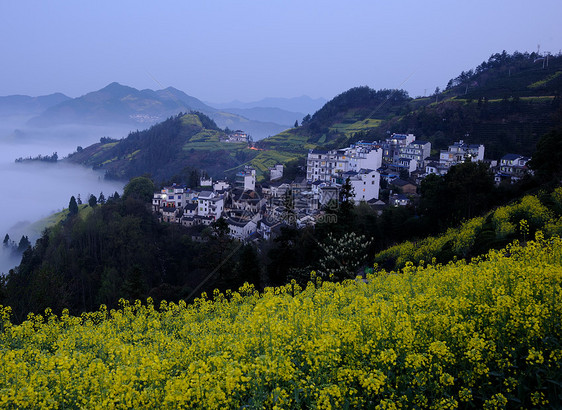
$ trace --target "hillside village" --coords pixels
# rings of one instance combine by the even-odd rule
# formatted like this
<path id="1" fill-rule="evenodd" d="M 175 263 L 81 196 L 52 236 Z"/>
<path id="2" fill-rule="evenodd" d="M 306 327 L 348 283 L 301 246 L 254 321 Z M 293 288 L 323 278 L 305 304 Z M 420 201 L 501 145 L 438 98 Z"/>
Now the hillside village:
<path id="1" fill-rule="evenodd" d="M 186 227 L 208 226 L 222 217 L 226 222 L 230 237 L 243 241 L 266 240 L 279 235 L 281 227 L 289 225 L 300 228 L 318 223 L 332 217 L 326 210 L 339 205 L 344 184 L 351 190 L 351 198 L 356 203 L 365 202 L 380 214 L 386 206 L 405 206 L 415 203 L 419 197 L 418 188 L 422 180 L 430 174 L 445 175 L 452 166 L 465 162 L 484 162 L 493 170 L 496 184 L 517 181 L 530 171 L 527 167 L 528 157 L 515 154 L 507 154 L 498 161 L 484 159 L 485 147 L 480 144 L 468 144 L 461 140 L 440 151 L 438 156 L 431 156 L 431 142 L 419 140 L 412 134 L 393 134 L 383 141 L 360 142 L 341 149 L 326 151 L 310 149 L 306 161 L 306 177 L 289 182 L 282 182 L 283 166 L 279 164 L 269 169 L 270 181 L 259 184 L 256 180 L 256 170 L 249 165 L 237 173 L 234 182 L 201 177 L 198 189 L 175 185 L 164 187 L 153 195 L 152 210 L 163 222 L 180 224 Z M 381 196 L 381 186 L 389 193 L 383 200 Z"/>

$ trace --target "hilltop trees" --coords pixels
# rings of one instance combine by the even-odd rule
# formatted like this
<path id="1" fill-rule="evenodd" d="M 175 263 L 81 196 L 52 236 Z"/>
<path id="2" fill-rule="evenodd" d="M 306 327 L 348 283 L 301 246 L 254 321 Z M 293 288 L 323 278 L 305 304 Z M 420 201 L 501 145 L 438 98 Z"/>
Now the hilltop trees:
<path id="1" fill-rule="evenodd" d="M 461 220 L 473 217 L 488 209 L 493 202 L 494 182 L 493 176 L 488 166 L 483 163 L 468 162 L 451 167 L 448 173 L 442 176 L 436 175 L 430 175 L 423 180 L 420 189 L 421 193 L 420 212 L 428 219 L 431 225 L 443 229 Z"/>
<path id="2" fill-rule="evenodd" d="M 95 195 L 91 194 L 88 201 L 89 206 L 93 208 L 94 207 L 97 205 L 97 197 L 96 199 Z"/>
<path id="3" fill-rule="evenodd" d="M 544 180 L 559 180 L 562 173 L 562 128 L 558 128 L 557 130 L 553 130 L 542 137 L 537 144 L 536 150 L 529 164 L 532 169 L 536 171 L 538 177 Z"/>
<path id="4" fill-rule="evenodd" d="M 124 191 L 123 198 L 126 199 L 129 197 L 132 197 L 145 202 L 149 202 L 152 198 L 154 193 L 155 188 L 154 184 L 150 178 L 146 177 L 137 177 L 132 179 L 131 179 L 129 183 L 125 186 Z"/>
<path id="5" fill-rule="evenodd" d="M 73 196 L 71 196 L 68 209 L 69 209 L 69 215 L 72 216 L 77 214 L 78 212 L 78 205 L 75 197 Z"/>

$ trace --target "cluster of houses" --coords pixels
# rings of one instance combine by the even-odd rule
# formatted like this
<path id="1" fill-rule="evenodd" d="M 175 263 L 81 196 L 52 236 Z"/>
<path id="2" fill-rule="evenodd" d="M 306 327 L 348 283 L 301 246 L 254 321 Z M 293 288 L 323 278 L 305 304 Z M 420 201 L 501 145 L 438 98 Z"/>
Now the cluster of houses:
<path id="1" fill-rule="evenodd" d="M 321 192 L 327 189 L 340 187 L 348 177 L 353 188 L 355 202 L 364 201 L 376 208 L 387 204 L 379 200 L 380 181 L 384 180 L 391 190 L 388 200 L 389 205 L 399 206 L 408 205 L 416 196 L 417 186 L 429 174 L 445 175 L 452 166 L 466 162 L 486 162 L 494 172 L 496 184 L 505 181 L 515 182 L 530 172 L 527 165 L 530 158 L 515 154 L 508 154 L 500 159 L 500 162 L 484 159 L 485 146 L 481 144 L 468 144 L 461 140 L 440 151 L 438 156 L 431 156 L 431 142 L 417 140 L 414 134 L 393 134 L 383 141 L 376 141 L 369 143 L 360 142 L 342 149 L 328 151 L 310 150 L 307 159 L 307 179 Z"/>
<path id="2" fill-rule="evenodd" d="M 469 161 L 484 161 L 484 145 L 466 144 L 462 140 L 454 143 L 436 157 L 431 157 L 431 142 L 417 140 L 413 134 L 393 134 L 383 141 L 370 143 L 360 142 L 341 149 L 327 151 L 311 150 L 308 154 L 306 162 L 306 177 L 292 182 L 277 182 L 283 175 L 283 165 L 277 165 L 269 169 L 270 181 L 256 184 L 256 170 L 249 166 L 237 173 L 234 183 L 223 181 L 214 181 L 210 178 L 200 178 L 200 189 L 196 190 L 183 186 L 166 187 L 153 195 L 152 208 L 162 221 L 181 224 L 188 227 L 208 225 L 222 217 L 228 223 L 228 232 L 233 238 L 246 241 L 263 238 L 267 240 L 279 233 L 281 227 L 287 224 L 298 227 L 313 225 L 331 216 L 324 211 L 327 206 L 337 206 L 342 186 L 348 181 L 352 188 L 353 198 L 356 203 L 364 201 L 379 213 L 387 206 L 406 206 L 416 199 L 419 182 L 429 174 L 445 175 L 453 165 Z M 528 170 L 526 165 L 530 158 L 508 153 L 499 161 L 487 161 L 496 171 L 496 183 L 507 179 L 513 181 L 520 179 Z M 390 191 L 386 203 L 379 198 L 382 180 Z"/>
<path id="3" fill-rule="evenodd" d="M 220 138 L 221 142 L 234 143 L 248 143 L 251 139 L 250 135 L 241 130 L 237 130 L 235 131 L 230 133 L 223 138 Z"/>

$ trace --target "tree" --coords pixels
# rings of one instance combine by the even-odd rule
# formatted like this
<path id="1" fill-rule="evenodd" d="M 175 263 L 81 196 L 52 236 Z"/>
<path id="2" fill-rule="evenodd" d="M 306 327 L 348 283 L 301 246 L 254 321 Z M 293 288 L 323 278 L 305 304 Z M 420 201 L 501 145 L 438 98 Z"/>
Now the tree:
<path id="1" fill-rule="evenodd" d="M 104 204 L 106 201 L 105 197 L 102 191 L 99 195 L 97 201 L 100 204 Z"/>
<path id="2" fill-rule="evenodd" d="M 424 216 L 429 218 L 431 224 L 445 228 L 463 219 L 469 219 L 485 211 L 494 200 L 494 177 L 486 163 L 465 162 L 451 167 L 448 173 L 443 176 L 430 175 L 423 180 L 420 188 L 421 194 L 420 209 Z"/>
<path id="3" fill-rule="evenodd" d="M 76 199 L 77 204 L 80 205 L 82 204 L 82 202 L 80 194 L 79 193 Z"/>
<path id="4" fill-rule="evenodd" d="M 294 128 L 297 128 L 299 126 L 298 121 L 297 119 L 294 124 Z"/>
<path id="5" fill-rule="evenodd" d="M 152 200 L 155 188 L 153 181 L 150 178 L 142 176 L 144 177 L 136 177 L 131 179 L 124 189 L 123 199 L 127 199 L 129 197 L 134 197 L 139 199 L 145 202 L 149 202 Z"/>
<path id="6" fill-rule="evenodd" d="M 10 238 L 8 234 L 6 234 L 3 242 L 4 247 L 8 247 L 10 244 Z"/>
<path id="7" fill-rule="evenodd" d="M 31 244 L 27 236 L 22 236 L 20 240 L 17 248 L 17 252 L 22 253 L 26 250 L 31 246 Z"/>
<path id="8" fill-rule="evenodd" d="M 545 135 L 538 141 L 536 150 L 529 162 L 529 167 L 535 171 L 538 177 L 544 180 L 548 180 L 559 179 L 562 172 L 562 129 L 558 129 L 550 132 Z"/>
<path id="9" fill-rule="evenodd" d="M 88 201 L 89 206 L 93 208 L 97 205 L 97 197 L 96 199 L 95 195 L 91 194 Z"/>
<path id="10" fill-rule="evenodd" d="M 78 205 L 74 196 L 71 196 L 69 204 L 69 215 L 76 215 L 78 212 Z"/>
<path id="11" fill-rule="evenodd" d="M 354 207 L 354 202 L 353 198 L 355 195 L 354 190 L 349 177 L 345 181 L 341 188 L 339 196 L 340 202 L 339 210 L 338 215 L 338 224 L 345 230 L 351 226 L 352 220 L 352 211 Z"/>
<path id="12" fill-rule="evenodd" d="M 229 227 L 227 222 L 222 216 L 219 218 L 211 224 L 211 228 L 214 236 L 219 239 L 223 239 L 227 237 L 228 237 L 229 231 Z"/>
<path id="13" fill-rule="evenodd" d="M 303 118 L 301 124 L 304 125 L 308 124 L 311 120 L 311 118 L 310 114 L 308 114 L 304 117 Z"/>
<path id="14" fill-rule="evenodd" d="M 326 280 L 340 281 L 344 279 L 350 279 L 355 278 L 359 269 L 363 264 L 367 258 L 367 250 L 371 243 L 364 235 L 358 235 L 353 232 L 346 233 L 340 238 L 336 238 L 330 232 L 325 242 L 322 245 L 325 254 L 320 260 L 319 272 Z"/>

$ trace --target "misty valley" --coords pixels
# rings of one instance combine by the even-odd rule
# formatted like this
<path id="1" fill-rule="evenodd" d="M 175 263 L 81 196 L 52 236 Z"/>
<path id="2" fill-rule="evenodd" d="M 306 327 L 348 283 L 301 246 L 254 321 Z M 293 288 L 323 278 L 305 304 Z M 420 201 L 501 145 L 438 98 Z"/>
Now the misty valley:
<path id="1" fill-rule="evenodd" d="M 16 158 L 36 157 L 38 155 L 50 155 L 56 151 L 61 158 L 76 149 L 78 145 L 87 145 L 94 142 L 104 135 L 120 136 L 124 129 L 109 129 L 105 127 L 69 126 L 52 129 L 44 129 L 24 128 L 21 119 L 0 118 L 0 187 L 6 198 L 0 205 L 0 231 L 3 239 L 6 233 L 16 244 L 23 235 L 28 236 L 32 243 L 41 235 L 41 227 L 33 226 L 36 222 L 68 207 L 69 197 L 79 195 L 87 200 L 90 194 L 98 195 L 102 192 L 107 195 L 117 192 L 122 192 L 123 183 L 103 179 L 103 172 L 96 172 L 88 168 L 75 164 L 60 162 L 55 163 L 33 162 L 15 163 Z M 21 255 L 14 256 L 11 250 L 2 247 L 0 251 L 0 272 L 5 274 L 20 262 Z"/>

